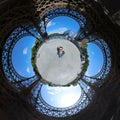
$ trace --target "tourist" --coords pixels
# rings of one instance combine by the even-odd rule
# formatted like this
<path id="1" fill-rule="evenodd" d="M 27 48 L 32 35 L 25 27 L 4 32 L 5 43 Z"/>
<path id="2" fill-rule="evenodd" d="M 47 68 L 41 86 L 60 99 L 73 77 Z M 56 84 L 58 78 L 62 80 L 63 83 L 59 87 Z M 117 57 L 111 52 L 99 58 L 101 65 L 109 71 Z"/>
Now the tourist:
<path id="1" fill-rule="evenodd" d="M 65 53 L 65 52 L 62 46 L 58 47 L 57 48 L 57 54 L 59 57 L 60 59 Z"/>

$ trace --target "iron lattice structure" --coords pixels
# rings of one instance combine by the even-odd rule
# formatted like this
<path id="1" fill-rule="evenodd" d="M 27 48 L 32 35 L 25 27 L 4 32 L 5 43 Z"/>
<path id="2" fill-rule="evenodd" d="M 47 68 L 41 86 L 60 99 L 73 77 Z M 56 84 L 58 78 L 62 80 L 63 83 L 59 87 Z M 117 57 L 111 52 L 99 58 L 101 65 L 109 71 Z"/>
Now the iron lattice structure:
<path id="1" fill-rule="evenodd" d="M 32 101 L 33 105 L 35 106 L 38 111 L 46 115 L 53 117 L 62 117 L 71 116 L 78 113 L 79 112 L 87 106 L 90 102 L 93 95 L 92 96 L 92 92 L 90 88 L 89 91 L 87 88 L 86 92 L 84 89 L 86 85 L 86 89 L 88 85 L 79 81 L 78 85 L 79 84 L 81 86 L 82 90 L 81 96 L 77 102 L 73 105 L 69 107 L 63 108 L 56 107 L 52 106 L 45 102 L 46 101 L 42 98 L 41 93 L 41 89 L 43 84 L 39 82 L 32 91 L 33 96 Z"/>
<path id="2" fill-rule="evenodd" d="M 81 29 L 80 33 L 83 29 L 85 30 L 86 26 L 86 21 L 84 17 L 74 11 L 67 9 L 56 9 L 52 11 L 51 11 L 45 15 L 47 17 L 44 17 L 42 22 L 41 22 L 39 27 L 41 28 L 39 32 L 32 23 L 28 25 L 23 25 L 17 28 L 11 33 L 6 42 L 3 49 L 4 49 L 2 55 L 2 64 L 4 73 L 6 77 L 10 82 L 13 86 L 14 86 L 19 90 L 23 89 L 24 87 L 28 87 L 34 83 L 39 84 L 35 82 L 38 81 L 41 79 L 42 79 L 41 76 L 36 75 L 29 78 L 26 78 L 20 75 L 15 71 L 12 61 L 12 52 L 15 45 L 20 39 L 26 36 L 32 36 L 37 39 L 41 41 L 39 42 L 44 42 L 44 33 L 46 33 L 46 27 L 48 22 L 52 19 L 57 16 L 63 15 L 68 16 L 66 15 L 70 16 L 75 19 L 79 24 Z M 90 39 L 91 37 L 87 39 L 89 43 L 91 41 L 98 45 L 99 47 L 102 51 L 104 57 L 104 61 L 103 66 L 99 73 L 97 75 L 93 76 L 82 76 L 82 78 L 81 79 L 81 75 L 76 78 L 79 82 L 80 87 L 81 86 L 83 93 L 79 100 L 76 104 L 71 107 L 65 108 L 66 109 L 56 108 L 51 106 L 46 103 L 45 102 L 39 94 L 40 94 L 41 89 L 42 88 L 37 85 L 38 88 L 36 88 L 38 91 L 37 95 L 35 98 L 35 104 L 33 101 L 33 105 L 36 106 L 37 106 L 36 109 L 44 114 L 56 117 L 64 117 L 72 115 L 78 113 L 81 109 L 85 108 L 92 99 L 92 94 L 94 94 L 94 89 L 90 86 L 94 86 L 90 84 L 94 82 L 96 87 L 100 86 L 103 82 L 103 80 L 102 79 L 106 77 L 106 76 L 109 72 L 111 64 L 110 65 L 111 61 L 109 49 L 106 43 L 102 40 L 95 40 L 97 39 L 92 40 Z M 78 34 L 75 40 L 73 40 L 73 43 L 76 43 L 77 47 L 78 45 L 78 41 L 82 39 L 81 34 L 80 35 L 78 38 Z M 93 90 L 88 90 L 88 88 L 84 86 L 86 86 L 86 84 Z M 85 36 L 85 33 L 82 33 L 82 36 Z M 32 94 L 36 93 L 36 91 Z M 88 31 L 87 28 L 86 31 Z"/>
<path id="3" fill-rule="evenodd" d="M 12 2 L 6 1 L 0 4 L 1 8 L 0 23 L 0 58 L 2 62 L 0 64 L 1 67 L 0 72 L 1 79 L 0 77 L 1 100 L 0 101 L 1 109 L 3 109 L 2 113 L 6 114 L 11 120 L 17 119 L 19 120 L 18 115 L 19 113 L 21 115 L 20 119 L 31 119 L 35 120 L 40 119 L 51 120 L 60 118 L 52 118 L 55 117 L 66 117 L 61 119 L 67 119 L 71 120 L 78 119 L 84 120 L 88 119 L 93 120 L 101 120 L 106 119 L 118 120 L 120 116 L 117 116 L 120 112 L 118 107 L 120 100 L 118 99 L 120 89 L 118 87 L 119 82 L 120 84 L 119 77 L 120 79 L 119 72 L 120 63 L 119 61 L 120 55 L 116 54 L 120 52 L 119 44 L 120 46 L 119 37 L 120 39 L 119 30 L 108 18 L 104 13 L 102 8 L 99 3 L 92 0 L 71 0 L 73 1 L 65 0 L 45 0 L 47 1 L 39 0 L 27 0 L 23 5 L 23 1 L 16 2 L 16 0 L 12 0 Z M 32 36 L 38 39 L 43 41 L 46 36 L 46 26 L 49 21 L 54 18 L 62 15 L 69 16 L 76 20 L 79 24 L 81 28 L 78 32 L 76 39 L 79 41 L 85 40 L 86 42 L 90 42 L 94 43 L 99 46 L 103 53 L 104 61 L 102 68 L 98 74 L 94 76 L 85 76 L 78 82 L 82 89 L 82 95 L 76 104 L 68 108 L 62 109 L 53 107 L 45 103 L 40 94 L 42 84 L 37 76 L 33 76 L 29 78 L 24 77 L 18 74 L 15 70 L 12 63 L 12 51 L 14 47 L 18 40 L 25 36 Z M 17 104 L 19 100 L 19 107 L 18 109 Z M 9 3 L 8 7 L 5 6 Z M 50 117 L 44 115 L 46 115 L 52 116 Z M 4 120 L 8 120 L 5 117 Z M 113 94 L 117 92 L 118 94 Z M 1 9 L 4 8 L 4 11 Z M 89 89 L 86 88 L 89 86 Z M 13 110 L 16 108 L 16 111 Z M 108 110 L 111 108 L 111 111 Z"/>

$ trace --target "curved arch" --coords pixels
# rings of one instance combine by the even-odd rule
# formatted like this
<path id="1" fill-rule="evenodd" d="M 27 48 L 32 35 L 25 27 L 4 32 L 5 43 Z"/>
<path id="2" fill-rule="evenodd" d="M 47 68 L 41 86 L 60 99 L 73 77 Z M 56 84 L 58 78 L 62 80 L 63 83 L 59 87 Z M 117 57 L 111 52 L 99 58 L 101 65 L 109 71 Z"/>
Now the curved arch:
<path id="1" fill-rule="evenodd" d="M 36 108 L 38 111 L 46 115 L 54 117 L 65 117 L 70 116 L 76 114 L 86 107 L 87 107 L 87 106 L 90 102 L 92 98 L 92 95 L 93 97 L 91 90 L 89 89 L 86 93 L 82 88 L 81 92 L 82 91 L 81 95 L 78 101 L 73 105 L 69 107 L 62 108 L 56 107 L 54 107 L 50 105 L 44 101 L 41 95 L 41 91 L 40 93 L 42 86 L 42 85 L 39 81 L 39 85 L 38 83 L 37 85 L 32 91 L 32 93 L 34 97 L 32 98 L 32 103 Z M 35 93 L 37 92 L 37 96 L 36 93 L 35 96 L 34 96 L 34 92 Z M 79 82 L 78 84 L 81 86 Z M 89 98 L 88 96 L 89 94 Z"/>
<path id="2" fill-rule="evenodd" d="M 8 80 L 10 80 L 10 82 L 18 88 L 23 86 L 26 87 L 28 86 L 38 79 L 38 77 L 36 75 L 29 78 L 24 77 L 18 74 L 14 68 L 12 62 L 12 53 L 14 46 L 18 40 L 20 40 L 22 37 L 27 36 L 32 34 L 29 33 L 25 30 L 24 29 L 21 25 L 20 27 L 16 28 L 11 34 L 7 40 L 4 46 L 4 49 L 2 53 L 2 65 L 4 73 Z M 32 29 L 31 27 L 30 29 Z"/>

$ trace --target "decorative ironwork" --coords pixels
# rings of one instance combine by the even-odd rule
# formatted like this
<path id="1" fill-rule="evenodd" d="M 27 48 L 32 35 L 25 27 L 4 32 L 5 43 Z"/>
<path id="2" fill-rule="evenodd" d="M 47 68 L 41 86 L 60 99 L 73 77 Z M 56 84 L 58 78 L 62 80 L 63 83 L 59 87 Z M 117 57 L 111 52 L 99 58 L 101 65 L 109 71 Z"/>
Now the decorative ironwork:
<path id="1" fill-rule="evenodd" d="M 8 14 L 2 16 L 4 17 L 6 21 L 6 22 L 0 27 L 4 29 L 1 31 L 1 35 L 5 35 L 6 28 L 10 27 L 9 32 L 13 27 L 13 23 L 15 28 L 18 24 L 26 23 L 25 22 L 31 21 L 34 23 L 31 25 L 22 25 L 14 30 L 10 35 L 7 40 L 4 46 L 4 48 L 2 54 L 2 67 L 5 75 L 12 85 L 16 87 L 19 90 L 24 87 L 28 87 L 37 80 L 39 80 L 38 76 L 33 76 L 29 78 L 24 77 L 18 74 L 15 70 L 12 63 L 12 52 L 14 47 L 18 40 L 25 36 L 32 36 L 39 40 L 43 42 L 44 41 L 44 37 L 46 37 L 46 27 L 48 22 L 54 18 L 61 15 L 68 16 L 76 20 L 80 26 L 80 30 L 79 30 L 76 38 L 81 40 L 85 38 L 89 41 L 86 42 L 92 42 L 99 46 L 99 47 L 102 51 L 104 59 L 104 62 L 102 68 L 98 74 L 94 76 L 85 76 L 84 75 L 82 79 L 79 79 L 82 77 L 78 76 L 79 81 L 78 82 L 82 89 L 82 94 L 79 100 L 72 106 L 65 108 L 58 108 L 48 105 L 43 99 L 41 95 L 41 88 L 43 84 L 39 81 L 36 86 L 32 89 L 33 97 L 31 100 L 32 104 L 35 106 L 38 111 L 46 115 L 56 117 L 64 117 L 73 115 L 77 113 L 81 110 L 85 108 L 90 102 L 95 92 L 93 88 L 92 82 L 96 84 L 96 86 L 100 86 L 104 81 L 103 79 L 106 77 L 110 70 L 111 64 L 111 60 L 110 51 L 107 45 L 104 40 L 98 39 L 94 39 L 90 36 L 88 37 L 89 34 L 92 30 L 92 32 L 104 22 L 97 13 L 96 9 L 92 7 L 91 2 L 93 2 L 89 0 L 85 1 L 81 0 L 74 1 L 64 0 L 58 1 L 60 0 L 48 1 L 34 0 L 35 2 L 34 7 L 37 8 L 36 13 L 37 11 L 39 16 L 35 17 L 33 12 L 31 12 L 32 14 L 35 18 L 33 18 L 35 20 L 29 20 L 32 18 L 30 14 L 28 11 L 29 14 L 22 15 L 24 11 L 21 8 L 23 7 L 17 8 L 21 11 L 15 12 L 17 11 L 13 12 L 14 14 L 14 19 L 12 23 L 10 20 L 13 15 L 11 9 L 10 15 L 11 16 L 7 18 Z M 25 16 L 25 20 L 19 20 L 19 15 L 23 19 Z M 39 20 L 39 24 L 41 25 L 38 25 L 38 19 Z M 83 15 L 79 14 L 83 12 Z M 29 10 L 30 9 L 26 9 L 26 11 Z M 7 23 L 8 22 L 7 26 L 5 23 Z M 87 35 L 88 38 L 86 38 Z"/>
<path id="2" fill-rule="evenodd" d="M 99 73 L 93 76 L 91 76 L 92 78 L 99 79 L 104 79 L 106 77 L 110 70 L 111 66 L 111 59 L 110 50 L 107 44 L 104 40 L 99 38 L 95 38 L 92 36 L 91 36 L 86 39 L 84 40 L 88 43 L 93 43 L 97 45 L 100 49 L 102 52 L 103 57 L 104 61 L 103 59 L 103 64 L 101 70 L 98 72 Z"/>
<path id="3" fill-rule="evenodd" d="M 90 89 L 90 87 L 87 87 L 89 86 L 80 82 L 82 81 L 80 81 L 77 83 L 81 86 L 82 86 L 83 89 L 81 91 L 81 95 L 78 101 L 73 105 L 69 107 L 62 108 L 56 107 L 54 107 L 45 102 L 41 95 L 41 91 L 40 93 L 42 86 L 43 85 L 39 82 L 40 83 L 36 85 L 32 91 L 33 97 L 31 100 L 33 105 L 35 106 L 38 111 L 46 115 L 56 117 L 64 117 L 73 115 L 77 113 L 81 110 L 85 108 L 90 102 L 92 98 L 93 94 Z M 86 85 L 86 89 L 85 91 L 85 87 Z"/>
<path id="4" fill-rule="evenodd" d="M 12 52 L 14 47 L 18 40 L 19 40 L 25 36 L 32 36 L 36 38 L 37 38 L 38 34 L 36 33 L 36 29 L 32 27 L 27 25 L 22 25 L 24 26 L 21 26 L 15 29 L 11 34 L 7 40 L 4 46 L 4 49 L 2 53 L 2 64 L 4 72 L 4 73 L 6 77 L 16 88 L 21 89 L 21 87 L 27 87 L 31 84 L 36 80 L 39 78 L 36 75 L 32 77 L 28 78 L 22 76 L 17 73 L 13 66 L 12 61 Z M 25 29 L 28 29 L 29 26 L 29 32 Z"/>
<path id="5" fill-rule="evenodd" d="M 44 114 L 55 117 L 64 117 L 73 115 L 77 113 L 88 105 L 92 99 L 92 98 L 95 93 L 93 85 L 94 82 L 98 88 L 103 82 L 102 78 L 103 79 L 104 79 L 108 73 L 110 69 L 111 63 L 110 52 L 108 47 L 104 40 L 98 39 L 93 39 L 93 37 L 90 38 L 86 39 L 86 42 L 91 42 L 97 45 L 102 51 L 104 58 L 104 62 L 103 66 L 101 70 L 97 75 L 93 76 L 87 76 L 83 75 L 81 79 L 81 75 L 77 77 L 78 81 L 78 83 L 80 86 L 82 90 L 82 94 L 79 100 L 73 105 L 69 107 L 64 108 L 60 108 L 54 107 L 46 103 L 43 99 L 41 95 L 41 88 L 43 84 L 39 81 L 36 86 L 32 88 L 32 92 L 33 96 L 31 99 L 32 104 L 35 106 L 38 111 Z M 39 34 L 39 37 L 36 29 L 28 25 L 24 25 L 15 29 L 11 34 L 7 40 L 4 46 L 4 49 L 2 55 L 2 62 L 3 68 L 5 75 L 12 85 L 16 87 L 19 91 L 20 90 L 24 87 L 28 87 L 37 80 L 39 80 L 38 76 L 36 75 L 32 77 L 28 78 L 26 78 L 18 74 L 15 70 L 12 63 L 12 52 L 15 45 L 18 40 L 25 36 L 30 36 L 30 35 L 38 39 L 42 42 L 44 42 L 42 37 Z M 80 50 L 81 48 L 79 44 L 78 46 L 78 41 L 75 39 L 70 39 Z M 66 37 L 64 36 L 57 36 L 57 38 L 60 37 L 65 37 L 66 40 Z M 51 35 L 50 40 L 52 37 Z"/>
<path id="6" fill-rule="evenodd" d="M 82 33 L 83 36 L 86 36 L 88 29 L 88 28 L 85 17 L 79 13 L 73 10 L 65 8 L 56 8 L 58 9 L 54 9 L 45 14 L 45 15 L 41 21 L 40 24 L 40 30 L 41 30 L 43 34 L 48 32 L 46 32 L 46 27 L 48 23 L 49 22 L 54 18 L 60 16 L 67 16 L 72 18 L 79 24 L 80 28 L 78 32 L 81 33 Z M 83 33 L 82 30 L 83 32 L 83 28 L 86 32 Z M 82 40 L 82 36 L 79 35 L 79 38 L 80 36 Z"/>
<path id="7" fill-rule="evenodd" d="M 73 10 L 65 8 L 56 8 L 58 9 L 54 9 L 50 11 L 46 14 L 45 13 L 44 20 L 45 18 L 45 23 L 47 26 L 48 22 L 51 22 L 49 21 L 56 17 L 61 16 L 67 16 L 72 18 L 77 21 L 81 28 L 87 27 L 86 26 L 86 20 L 84 16 L 77 12 Z"/>
<path id="8" fill-rule="evenodd" d="M 98 16 L 98 12 L 95 10 L 96 8 L 94 10 L 94 5 L 92 6 L 89 4 L 96 4 L 97 7 L 98 4 L 90 0 L 85 1 L 81 0 L 77 1 L 79 0 L 75 1 L 64 0 L 58 1 L 59 0 L 50 1 L 46 1 L 34 0 L 34 6 L 36 9 L 40 19 L 42 19 L 45 15 L 46 13 L 47 15 L 48 11 L 57 9 L 61 9 L 61 10 L 65 8 L 66 9 L 77 11 L 78 13 L 82 13 L 86 18 L 88 18 L 87 24 L 88 22 L 89 24 L 89 30 L 94 29 L 96 27 L 96 23 L 100 24 L 102 21 L 100 23 L 101 18 Z M 99 6 L 98 6 L 100 10 L 101 10 Z M 63 10 L 63 14 L 65 13 Z M 50 15 L 53 16 L 53 14 Z"/>

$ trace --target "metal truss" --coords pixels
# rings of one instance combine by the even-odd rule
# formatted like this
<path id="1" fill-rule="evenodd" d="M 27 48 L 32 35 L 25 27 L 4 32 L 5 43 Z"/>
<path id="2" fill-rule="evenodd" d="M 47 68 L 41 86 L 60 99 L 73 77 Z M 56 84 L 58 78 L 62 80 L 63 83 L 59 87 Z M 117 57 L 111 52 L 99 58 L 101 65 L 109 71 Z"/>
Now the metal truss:
<path id="1" fill-rule="evenodd" d="M 79 25 L 80 26 L 80 30 L 85 29 L 87 30 L 86 20 L 84 16 L 77 12 L 76 11 L 65 8 L 56 8 L 58 9 L 54 9 L 45 14 L 45 16 L 43 16 L 42 20 L 40 22 L 40 27 L 39 25 L 40 31 L 41 31 L 43 35 L 48 32 L 46 32 L 46 27 L 48 23 L 49 22 L 54 18 L 60 16 L 67 16 L 73 18 L 75 21 L 76 19 L 76 21 Z"/>
<path id="2" fill-rule="evenodd" d="M 96 29 L 101 26 L 104 22 L 104 20 L 99 16 L 100 12 L 102 16 L 102 13 L 103 15 L 101 7 L 100 7 L 97 2 L 96 4 L 94 1 L 88 0 L 78 0 L 74 1 L 64 0 L 58 1 L 60 0 L 46 1 L 38 0 L 34 0 L 34 6 L 40 19 L 41 20 L 45 18 L 47 14 L 52 18 L 59 16 L 60 14 L 63 15 L 69 14 L 66 16 L 69 16 L 73 18 L 74 19 L 78 20 L 78 24 L 80 22 L 81 24 L 82 20 L 81 23 L 76 16 L 77 12 L 79 16 L 80 15 L 83 15 L 86 19 L 86 23 L 87 27 L 86 28 L 88 29 L 86 33 L 89 34 L 95 32 Z M 98 10 L 97 12 L 96 10 L 96 5 Z M 76 13 L 74 12 L 72 11 L 76 11 Z M 70 10 L 70 14 L 69 12 Z M 98 12 L 99 10 L 99 14 Z M 72 16 L 71 14 L 72 12 Z"/>
<path id="3" fill-rule="evenodd" d="M 49 22 L 51 22 L 49 21 L 56 17 L 61 16 L 67 16 L 72 18 L 77 21 L 81 28 L 87 27 L 86 26 L 86 20 L 84 16 L 77 12 L 73 10 L 65 8 L 56 8 L 58 9 L 54 9 L 50 11 L 46 14 L 45 15 L 43 18 L 45 19 L 45 24 L 47 24 Z"/>
<path id="4" fill-rule="evenodd" d="M 106 77 L 110 71 L 112 59 L 111 58 L 110 50 L 106 42 L 102 39 L 91 37 L 90 37 L 85 41 L 88 42 L 96 44 L 100 49 L 101 49 L 103 57 L 103 63 L 102 67 L 99 72 L 95 75 L 94 76 L 90 76 L 84 75 L 82 79 L 86 81 L 87 83 L 95 86 L 96 87 L 100 87 L 104 82 Z"/>
<path id="5" fill-rule="evenodd" d="M 33 0 L 34 2 L 33 8 L 34 8 L 35 13 L 31 11 L 29 14 L 30 6 L 28 9 L 25 5 L 23 8 L 27 10 L 24 11 L 22 9 L 22 7 L 18 8 L 16 8 L 1 16 L 1 18 L 5 18 L 0 20 L 1 24 L 2 22 L 4 23 L 0 26 L 1 30 L 1 36 L 4 35 L 4 37 L 0 37 L 1 38 L 5 38 L 6 32 L 8 35 L 8 29 L 6 28 L 9 28 L 9 33 L 14 27 L 18 26 L 10 35 L 7 39 L 5 45 L 3 39 L 0 43 L 4 44 L 3 50 L 2 53 L 2 67 L 5 76 L 9 81 L 16 89 L 21 91 L 23 88 L 27 88 L 31 87 L 31 91 L 30 91 L 33 95 L 31 98 L 31 104 L 36 107 L 37 110 L 42 113 L 49 116 L 56 117 L 65 117 L 73 115 L 79 112 L 83 109 L 87 107 L 87 106 L 92 100 L 94 93 L 95 95 L 94 84 L 98 87 L 103 84 L 104 80 L 102 80 L 106 77 L 110 70 L 111 64 L 111 59 L 110 52 L 109 48 L 104 40 L 96 38 L 89 36 L 89 34 L 99 28 L 104 22 L 104 20 L 99 16 L 98 12 L 100 9 L 99 7 L 97 11 L 96 8 L 97 4 L 94 3 L 90 0 L 46 0 L 48 1 L 40 0 Z M 81 96 L 77 102 L 73 105 L 69 107 L 63 108 L 58 108 L 51 106 L 45 102 L 41 95 L 41 90 L 43 83 L 40 82 L 40 78 L 36 75 L 29 78 L 24 77 L 18 74 L 14 67 L 12 63 L 12 52 L 15 45 L 18 41 L 19 40 L 25 36 L 32 36 L 37 39 L 38 39 L 42 42 L 44 42 L 44 38 L 47 37 L 46 28 L 48 22 L 58 16 L 67 16 L 72 18 L 77 21 L 80 26 L 80 29 L 76 37 L 76 40 L 81 40 L 85 38 L 86 42 L 91 42 L 97 45 L 101 50 L 103 54 L 104 60 L 104 62 L 102 68 L 98 74 L 94 76 L 88 76 L 84 75 L 82 78 L 78 75 L 78 83 L 81 88 L 82 94 L 81 92 Z M 32 22 L 29 24 L 25 24 L 23 23 L 28 23 L 26 22 Z M 35 86 L 31 86 L 36 82 Z M 94 5 L 92 7 L 92 4 L 96 4 Z M 31 13 L 33 14 L 31 16 L 30 13 Z M 15 11 L 18 10 L 17 12 Z M 7 15 L 10 14 L 9 16 Z"/>
<path id="6" fill-rule="evenodd" d="M 32 90 L 32 92 L 33 98 L 32 96 L 31 101 L 33 105 L 34 106 L 35 106 L 38 111 L 46 115 L 54 117 L 63 117 L 70 116 L 76 114 L 86 107 L 87 107 L 87 106 L 91 101 L 94 94 L 95 93 L 93 88 L 91 87 L 90 83 L 88 83 L 85 81 L 81 79 L 81 75 L 79 73 L 80 77 L 78 79 L 78 83 L 80 87 L 82 92 L 81 91 L 81 95 L 78 101 L 73 105 L 69 107 L 64 108 L 56 107 L 52 106 L 47 103 L 46 102 L 42 97 L 41 94 L 41 89 L 43 85 L 40 81 Z M 50 36 L 48 40 L 54 39 L 58 38 L 64 40 L 62 39 L 66 39 L 67 38 L 63 35 L 58 35 L 60 36 Z M 77 41 L 76 40 L 72 40 L 70 39 L 71 42 L 77 46 L 81 53 L 81 48 Z"/>
<path id="7" fill-rule="evenodd" d="M 106 77 L 110 70 L 111 66 L 111 57 L 110 50 L 107 44 L 104 40 L 99 38 L 95 38 L 92 36 L 91 36 L 85 40 L 87 41 L 85 42 L 90 43 L 88 42 L 96 44 L 100 49 L 102 52 L 104 61 L 103 59 L 103 65 L 100 71 L 97 75 L 93 76 L 92 77 L 92 78 L 103 79 Z"/>
<path id="8" fill-rule="evenodd" d="M 38 111 L 43 113 L 44 114 L 51 116 L 58 117 L 64 117 L 73 115 L 77 113 L 81 110 L 85 108 L 90 102 L 92 100 L 93 92 L 90 87 L 87 87 L 88 85 L 80 80 L 78 83 L 82 89 L 81 89 L 82 91 L 81 96 L 77 102 L 73 105 L 69 107 L 65 108 L 58 108 L 48 105 L 44 100 L 41 95 L 41 88 L 43 84 L 40 81 L 36 83 L 35 88 L 33 84 L 40 79 L 36 74 L 35 76 L 28 78 L 26 78 L 18 74 L 15 70 L 12 63 L 12 52 L 15 45 L 22 37 L 27 36 L 32 36 L 36 38 L 37 40 L 38 34 L 36 33 L 36 29 L 35 29 L 28 25 L 24 25 L 15 29 L 11 34 L 7 40 L 4 46 L 4 49 L 2 53 L 2 64 L 4 73 L 6 77 L 13 86 L 19 90 L 21 90 L 25 87 L 30 88 L 32 91 L 33 96 L 31 99 L 32 104 L 35 106 Z M 74 41 L 72 41 L 79 49 L 81 47 Z M 41 39 L 38 40 L 41 40 L 43 43 L 42 38 L 42 36 Z M 33 86 L 32 87 L 32 88 L 29 87 Z M 71 41 L 71 39 L 69 40 Z"/>
<path id="9" fill-rule="evenodd" d="M 21 89 L 21 87 L 27 87 L 39 78 L 36 75 L 32 77 L 28 78 L 22 76 L 17 73 L 13 66 L 12 61 L 12 52 L 15 45 L 18 41 L 19 40 L 24 37 L 27 36 L 32 36 L 36 38 L 37 39 L 38 39 L 38 35 L 40 34 L 36 33 L 37 32 L 35 28 L 34 28 L 29 25 L 23 25 L 19 27 L 14 30 L 9 37 L 6 42 L 3 49 L 2 56 L 2 65 L 4 73 L 6 77 L 10 82 L 14 86 L 18 89 Z M 39 38 L 40 40 L 40 37 Z"/>
<path id="10" fill-rule="evenodd" d="M 33 105 L 35 106 L 38 111 L 46 115 L 54 117 L 65 117 L 70 116 L 76 114 L 86 107 L 87 107 L 87 106 L 90 102 L 92 98 L 93 94 L 90 89 L 90 86 L 88 90 L 88 85 L 83 84 L 80 80 L 78 83 L 80 86 L 81 87 L 82 85 L 81 94 L 81 95 L 78 101 L 73 105 L 69 107 L 63 108 L 56 107 L 52 106 L 45 102 L 46 101 L 42 98 L 41 93 L 41 89 L 43 84 L 40 83 L 40 82 L 36 85 L 32 91 L 33 96 L 31 100 Z M 86 86 L 86 90 L 85 87 L 85 85 Z"/>
<path id="11" fill-rule="evenodd" d="M 49 116 L 58 117 L 64 117 L 73 115 L 79 112 L 87 106 L 91 101 L 95 93 L 95 89 L 94 85 L 96 84 L 96 87 L 99 87 L 103 82 L 102 78 L 103 79 L 104 79 L 108 73 L 110 69 L 111 63 L 110 52 L 108 47 L 104 40 L 98 39 L 89 38 L 85 41 L 87 42 L 91 42 L 97 45 L 102 51 L 104 58 L 104 62 L 103 66 L 101 70 L 97 75 L 93 76 L 87 76 L 83 75 L 81 79 L 81 75 L 80 75 L 77 77 L 79 86 L 80 86 L 82 91 L 81 96 L 77 102 L 73 105 L 69 107 L 64 108 L 60 108 L 54 107 L 50 105 L 45 102 L 41 95 L 41 90 L 43 83 L 40 82 L 40 77 L 39 77 L 36 75 L 29 78 L 26 78 L 18 74 L 15 70 L 12 63 L 12 52 L 14 47 L 18 40 L 25 36 L 32 36 L 38 39 L 42 42 L 44 42 L 43 39 L 37 31 L 37 29 L 30 25 L 22 25 L 14 30 L 9 37 L 6 42 L 4 46 L 4 49 L 2 53 L 2 64 L 4 73 L 6 77 L 10 82 L 13 86 L 19 90 L 21 90 L 26 87 L 29 89 L 29 87 L 32 94 L 31 103 L 31 104 L 36 107 L 37 110 L 42 113 Z M 77 39 L 70 39 L 70 41 L 74 43 L 78 48 L 81 52 L 81 47 L 79 46 L 78 41 Z M 57 36 L 57 38 L 60 37 L 67 39 L 66 38 L 65 36 Z M 56 38 L 56 36 L 52 36 L 48 39 Z M 34 87 L 34 83 L 36 84 Z M 35 82 L 38 81 L 37 83 Z"/>

